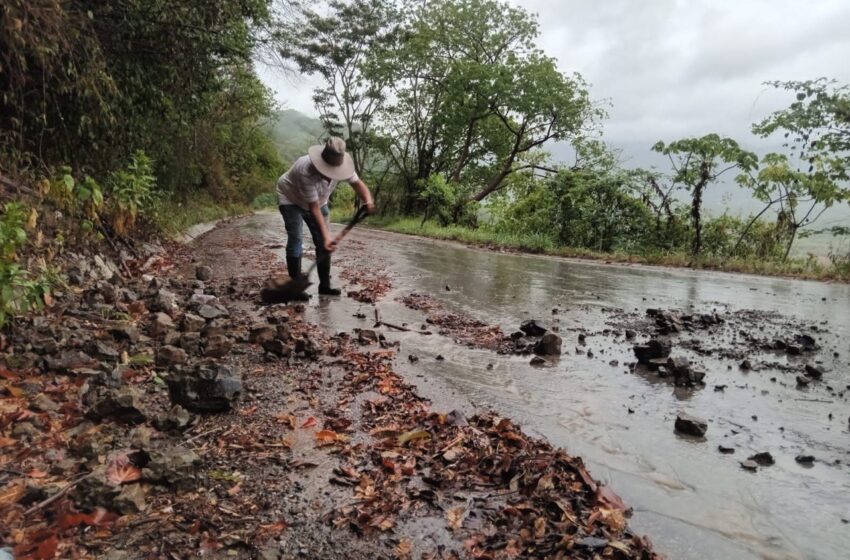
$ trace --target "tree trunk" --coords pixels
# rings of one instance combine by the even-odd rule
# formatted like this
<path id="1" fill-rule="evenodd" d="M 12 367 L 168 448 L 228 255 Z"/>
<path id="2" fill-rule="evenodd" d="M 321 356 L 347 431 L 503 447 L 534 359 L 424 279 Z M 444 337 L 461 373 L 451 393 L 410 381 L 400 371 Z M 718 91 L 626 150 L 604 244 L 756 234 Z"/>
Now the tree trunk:
<path id="1" fill-rule="evenodd" d="M 698 257 L 701 252 L 702 246 L 701 229 L 702 225 L 701 220 L 701 206 L 704 189 L 708 184 L 710 177 L 709 173 L 710 169 L 707 163 L 703 162 L 700 169 L 700 176 L 699 180 L 694 186 L 691 211 L 692 222 L 694 229 L 694 237 L 692 245 L 692 257 Z"/>
<path id="2" fill-rule="evenodd" d="M 454 169 L 451 174 L 449 182 L 459 183 L 462 170 L 465 167 L 468 160 L 471 146 L 474 135 L 475 125 L 478 119 L 472 119 L 469 124 L 465 140 L 460 152 L 457 162 Z"/>

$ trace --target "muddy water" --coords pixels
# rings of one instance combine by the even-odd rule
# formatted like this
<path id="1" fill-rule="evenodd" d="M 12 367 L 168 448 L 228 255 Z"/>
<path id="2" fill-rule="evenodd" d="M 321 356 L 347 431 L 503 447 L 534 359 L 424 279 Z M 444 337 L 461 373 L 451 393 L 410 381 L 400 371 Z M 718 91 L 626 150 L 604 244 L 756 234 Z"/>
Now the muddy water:
<path id="1" fill-rule="evenodd" d="M 846 558 L 850 547 L 850 444 L 848 399 L 838 393 L 850 383 L 850 286 L 717 273 L 597 264 L 552 258 L 491 253 L 449 244 L 367 230 L 354 231 L 348 253 L 341 249 L 338 257 L 365 262 L 368 247 L 371 261 L 385 266 L 394 275 L 394 289 L 379 305 L 385 320 L 418 326 L 424 317 L 394 301 L 395 297 L 415 291 L 433 294 L 450 307 L 512 332 L 524 318 L 538 318 L 559 326 L 568 354 L 543 369 L 529 366 L 527 357 L 509 357 L 457 346 L 444 337 L 388 332 L 387 337 L 401 342 L 402 357 L 414 352 L 420 359 L 416 365 L 401 364 L 422 385 L 444 386 L 478 406 L 493 408 L 586 460 L 594 476 L 611 484 L 634 508 L 633 528 L 652 537 L 658 549 L 671 558 L 701 559 L 710 558 Z M 748 374 L 739 370 L 736 362 L 680 351 L 707 373 L 705 389 L 681 390 L 653 374 L 629 372 L 623 364 L 633 360 L 630 342 L 601 333 L 619 310 L 641 314 L 649 307 L 723 312 L 749 309 L 781 313 L 770 325 L 750 324 L 741 328 L 755 330 L 815 324 L 822 350 L 807 361 L 821 360 L 827 372 L 823 381 L 803 392 L 795 387 L 794 372 L 766 367 Z M 344 298 L 339 302 L 313 301 L 307 313 L 339 330 L 372 324 L 352 316 L 359 310 L 372 317 L 371 309 Z M 675 436 L 672 423 L 680 410 L 709 420 L 707 437 L 700 441 Z M 279 217 L 260 214 L 248 223 L 268 240 L 280 241 Z M 741 469 L 739 462 L 760 451 L 770 451 L 777 463 L 753 473 Z M 753 352 L 752 360 L 780 362 L 802 369 L 803 361 Z M 592 350 L 593 358 L 576 352 L 578 328 L 591 332 L 580 351 Z M 813 455 L 818 459 L 810 469 L 796 463 L 795 455 Z M 717 452 L 720 445 L 736 448 L 732 456 Z M 724 392 L 716 392 L 713 385 L 728 385 Z"/>

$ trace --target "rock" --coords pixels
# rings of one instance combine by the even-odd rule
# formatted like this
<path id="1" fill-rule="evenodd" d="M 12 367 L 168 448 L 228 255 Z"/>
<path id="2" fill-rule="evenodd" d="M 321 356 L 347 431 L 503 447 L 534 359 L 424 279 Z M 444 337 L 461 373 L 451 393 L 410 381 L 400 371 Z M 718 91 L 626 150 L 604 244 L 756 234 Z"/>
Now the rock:
<path id="1" fill-rule="evenodd" d="M 415 354 L 410 354 L 408 355 L 408 359 L 411 363 L 415 363 L 419 361 L 419 357 Z"/>
<path id="2" fill-rule="evenodd" d="M 128 341 L 134 344 L 138 342 L 140 338 L 140 334 L 137 328 L 133 325 L 129 323 L 123 323 L 112 326 L 108 331 L 115 340 L 122 341 Z"/>
<path id="3" fill-rule="evenodd" d="M 545 359 L 539 356 L 535 356 L 533 357 L 532 357 L 529 363 L 533 366 L 537 366 L 542 365 L 546 363 Z"/>
<path id="4" fill-rule="evenodd" d="M 98 385 L 89 385 L 82 398 L 86 416 L 96 420 L 107 418 L 113 418 L 120 421 L 135 424 L 145 422 L 147 415 L 142 404 L 142 393 L 133 386 L 124 386 L 115 388 Z"/>
<path id="5" fill-rule="evenodd" d="M 300 338 L 295 341 L 294 352 L 306 358 L 315 358 L 321 353 L 321 349 L 306 333 L 303 338 Z"/>
<path id="6" fill-rule="evenodd" d="M 633 350 L 639 363 L 646 365 L 653 359 L 666 359 L 670 354 L 672 347 L 670 341 L 659 339 L 652 339 L 645 345 L 635 345 Z"/>
<path id="7" fill-rule="evenodd" d="M 816 350 L 818 346 L 814 338 L 809 335 L 805 334 L 799 334 L 794 336 L 794 341 L 799 347 L 801 351 L 808 352 Z"/>
<path id="8" fill-rule="evenodd" d="M 230 352 L 232 345 L 230 339 L 223 335 L 215 335 L 209 337 L 204 340 L 204 354 L 206 357 L 221 358 Z"/>
<path id="9" fill-rule="evenodd" d="M 814 464 L 815 460 L 815 457 L 811 455 L 799 455 L 795 457 L 795 461 L 799 464 L 806 466 L 810 466 Z"/>
<path id="10" fill-rule="evenodd" d="M 205 326 L 206 320 L 199 316 L 189 312 L 186 312 L 181 321 L 181 329 L 185 332 L 198 332 Z"/>
<path id="11" fill-rule="evenodd" d="M 201 350 L 201 337 L 199 333 L 193 332 L 186 332 L 179 336 L 179 346 L 189 354 L 200 354 Z"/>
<path id="12" fill-rule="evenodd" d="M 740 462 L 740 465 L 743 469 L 755 472 L 758 468 L 758 463 L 755 462 L 751 460 L 748 460 Z"/>
<path id="13" fill-rule="evenodd" d="M 560 355 L 561 353 L 562 340 L 560 336 L 551 332 L 546 332 L 534 346 L 533 351 L 535 354 L 543 356 L 549 356 Z"/>
<path id="14" fill-rule="evenodd" d="M 468 422 L 464 414 L 460 411 L 455 409 L 448 413 L 445 420 L 447 425 L 454 426 L 468 426 Z"/>
<path id="15" fill-rule="evenodd" d="M 761 466 L 771 466 L 775 464 L 775 460 L 769 452 L 760 452 L 748 457 L 748 460 L 756 463 Z"/>
<path id="16" fill-rule="evenodd" d="M 63 352 L 58 356 L 46 356 L 44 360 L 46 369 L 63 373 L 72 373 L 78 370 L 95 368 L 99 362 L 84 352 L 77 350 L 68 350 Z"/>
<path id="17" fill-rule="evenodd" d="M 536 337 L 541 336 L 546 333 L 548 329 L 540 324 L 537 320 L 531 319 L 533 320 L 527 320 L 522 323 L 519 328 L 525 335 L 530 336 Z"/>
<path id="18" fill-rule="evenodd" d="M 292 353 L 292 347 L 286 344 L 282 341 L 278 339 L 275 339 L 264 342 L 262 345 L 265 351 L 278 357 L 289 357 Z"/>
<path id="19" fill-rule="evenodd" d="M 212 320 L 221 317 L 229 316 L 229 313 L 223 306 L 219 305 L 201 304 L 197 309 L 197 314 L 201 317 L 207 320 Z"/>
<path id="20" fill-rule="evenodd" d="M 521 331 L 513 331 L 509 336 L 510 339 L 515 341 L 520 339 L 524 337 L 525 335 L 526 334 Z"/>
<path id="21" fill-rule="evenodd" d="M 810 378 L 818 380 L 822 379 L 824 372 L 820 367 L 809 364 L 805 364 L 805 375 Z"/>
<path id="22" fill-rule="evenodd" d="M 811 379 L 807 377 L 801 375 L 797 375 L 796 378 L 797 387 L 804 387 L 808 386 L 811 382 Z"/>
<path id="23" fill-rule="evenodd" d="M 359 329 L 358 336 L 358 342 L 362 345 L 367 345 L 372 344 L 378 342 L 379 338 L 377 332 L 373 330 L 369 329 Z"/>
<path id="24" fill-rule="evenodd" d="M 101 465 L 92 470 L 92 475 L 79 482 L 72 492 L 75 504 L 79 509 L 90 510 L 100 507 L 109 510 L 114 509 L 114 501 L 121 491 L 121 486 L 110 483 L 107 479 L 105 465 Z"/>
<path id="25" fill-rule="evenodd" d="M 116 276 L 121 276 L 117 266 L 110 260 L 103 257 L 103 256 L 99 254 L 94 256 L 93 262 L 95 269 L 101 278 L 108 281 L 112 280 Z"/>
<path id="26" fill-rule="evenodd" d="M 238 398 L 242 390 L 242 377 L 226 366 L 213 364 L 200 364 L 195 368 L 194 372 L 173 374 L 166 379 L 172 404 L 178 404 L 193 412 L 224 412 L 230 410 L 234 401 Z"/>
<path id="27" fill-rule="evenodd" d="M 634 330 L 627 329 L 625 332 L 625 337 L 630 340 L 636 338 L 637 334 Z"/>
<path id="28" fill-rule="evenodd" d="M 688 359 L 683 357 L 668 357 L 666 364 L 666 368 L 674 375 L 674 382 L 676 386 L 681 386 L 688 387 L 701 383 L 705 375 L 703 372 L 697 371 L 692 368 Z"/>
<path id="29" fill-rule="evenodd" d="M 45 339 L 34 341 L 31 344 L 32 350 L 37 354 L 42 355 L 49 354 L 53 354 L 57 352 L 59 348 L 56 340 L 52 339 Z"/>
<path id="30" fill-rule="evenodd" d="M 30 406 L 34 410 L 42 412 L 55 412 L 60 410 L 60 406 L 43 393 L 40 393 L 31 401 Z"/>
<path id="31" fill-rule="evenodd" d="M 174 323 L 170 316 L 163 312 L 158 312 L 153 315 L 151 322 L 149 333 L 151 337 L 161 337 L 174 329 Z"/>
<path id="32" fill-rule="evenodd" d="M 751 363 L 747 358 L 740 363 L 739 368 L 743 371 L 749 371 L 753 369 Z"/>
<path id="33" fill-rule="evenodd" d="M 142 473 L 145 479 L 155 482 L 166 483 L 173 486 L 184 486 L 187 480 L 194 472 L 196 466 L 201 462 L 199 456 L 191 450 L 180 446 L 171 446 L 149 451 L 150 458 Z"/>
<path id="34" fill-rule="evenodd" d="M 707 422 L 699 418 L 683 413 L 678 413 L 675 423 L 675 430 L 680 433 L 698 437 L 703 437 L 707 430 Z"/>
<path id="35" fill-rule="evenodd" d="M 722 445 L 719 445 L 718 448 L 719 452 L 725 454 L 733 454 L 735 451 L 735 449 L 730 447 L 726 447 Z"/>
<path id="36" fill-rule="evenodd" d="M 182 335 L 176 331 L 168 331 L 162 339 L 163 345 L 174 346 L 179 346 Z"/>
<path id="37" fill-rule="evenodd" d="M 182 431 L 189 427 L 193 419 L 192 415 L 186 409 L 179 405 L 174 405 L 168 411 L 161 414 L 155 419 L 154 424 L 157 429 L 161 431 Z"/>
<path id="38" fill-rule="evenodd" d="M 268 341 L 273 340 L 276 336 L 276 329 L 270 325 L 262 325 L 260 326 L 256 326 L 250 329 L 249 334 L 249 342 L 253 344 L 262 344 Z"/>
<path id="39" fill-rule="evenodd" d="M 186 351 L 171 345 L 165 345 L 158 349 L 156 353 L 156 364 L 161 367 L 166 367 L 185 364 L 187 362 L 188 358 Z"/>
<path id="40" fill-rule="evenodd" d="M 145 499 L 146 494 L 144 486 L 140 483 L 122 485 L 119 494 L 112 499 L 112 508 L 119 513 L 126 515 L 138 513 L 144 510 L 146 506 Z"/>
<path id="41" fill-rule="evenodd" d="M 15 438 L 22 438 L 33 439 L 42 435 L 42 431 L 35 426 L 31 421 L 21 421 L 15 423 L 11 431 L 12 436 Z"/>
<path id="42" fill-rule="evenodd" d="M 597 537 L 590 536 L 586 536 L 588 537 L 583 537 L 574 541 L 574 544 L 578 547 L 591 550 L 600 550 L 606 548 L 610 542 L 606 539 Z"/>
<path id="43" fill-rule="evenodd" d="M 194 293 L 190 298 L 189 302 L 193 307 L 197 308 L 204 304 L 214 305 L 219 299 L 214 295 L 201 293 Z"/>
<path id="44" fill-rule="evenodd" d="M 648 309 L 647 314 L 654 317 L 660 334 L 667 334 L 680 333 L 685 330 L 685 325 L 680 317 L 673 312 Z"/>
<path id="45" fill-rule="evenodd" d="M 211 267 L 207 266 L 198 266 L 195 271 L 195 275 L 197 280 L 204 282 L 211 280 L 213 275 Z"/>
<path id="46" fill-rule="evenodd" d="M 101 360 L 111 361 L 115 361 L 120 358 L 120 354 L 118 350 L 110 345 L 100 341 L 93 341 L 88 348 L 89 352 Z"/>
<path id="47" fill-rule="evenodd" d="M 157 292 L 150 305 L 150 309 L 153 311 L 159 311 L 171 315 L 178 309 L 177 300 L 177 296 L 172 292 L 164 288 L 160 288 Z"/>

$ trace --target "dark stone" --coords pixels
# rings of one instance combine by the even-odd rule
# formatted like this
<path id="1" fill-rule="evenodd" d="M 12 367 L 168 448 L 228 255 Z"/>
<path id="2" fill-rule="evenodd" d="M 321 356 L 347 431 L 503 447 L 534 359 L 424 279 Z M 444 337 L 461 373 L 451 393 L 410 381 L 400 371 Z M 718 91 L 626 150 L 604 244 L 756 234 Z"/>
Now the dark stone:
<path id="1" fill-rule="evenodd" d="M 367 345 L 375 343 L 378 341 L 378 334 L 374 330 L 368 329 L 359 329 L 358 336 L 358 342 L 362 345 Z"/>
<path id="2" fill-rule="evenodd" d="M 652 339 L 645 345 L 635 345 L 633 349 L 638 362 L 647 365 L 650 360 L 656 359 L 667 358 L 670 354 L 672 347 L 670 341 L 659 339 Z"/>
<path id="3" fill-rule="evenodd" d="M 270 325 L 259 325 L 261 326 L 256 326 L 250 329 L 249 334 L 249 342 L 253 344 L 262 344 L 268 341 L 273 340 L 276 336 L 276 331 L 274 327 Z"/>
<path id="4" fill-rule="evenodd" d="M 813 465 L 815 461 L 815 457 L 811 455 L 799 455 L 795 457 L 795 461 L 799 464 L 809 466 Z"/>
<path id="5" fill-rule="evenodd" d="M 747 358 L 740 363 L 739 368 L 743 371 L 749 371 L 753 369 L 751 363 Z"/>
<path id="6" fill-rule="evenodd" d="M 122 323 L 109 328 L 109 332 L 115 340 L 122 341 L 128 341 L 131 343 L 135 343 L 139 341 L 140 335 L 139 331 L 134 325 L 127 323 Z"/>
<path id="7" fill-rule="evenodd" d="M 730 447 L 726 447 L 722 445 L 719 445 L 718 448 L 719 452 L 725 454 L 733 454 L 735 451 L 735 449 Z"/>
<path id="8" fill-rule="evenodd" d="M 805 364 L 805 373 L 807 377 L 818 380 L 822 379 L 824 371 L 820 367 L 809 364 Z"/>
<path id="9" fill-rule="evenodd" d="M 583 537 L 574 541 L 575 545 L 581 548 L 592 550 L 600 550 L 606 548 L 610 542 L 607 539 L 589 536 L 587 537 Z"/>
<path id="10" fill-rule="evenodd" d="M 149 332 L 150 336 L 157 338 L 165 335 L 173 330 L 175 326 L 171 317 L 167 314 L 163 312 L 157 312 L 152 317 L 151 324 Z"/>
<path id="11" fill-rule="evenodd" d="M 761 452 L 748 457 L 748 460 L 753 461 L 761 466 L 771 466 L 775 464 L 775 460 L 769 452 Z"/>
<path id="12" fill-rule="evenodd" d="M 120 355 L 117 349 L 101 341 L 92 341 L 88 347 L 88 351 L 99 359 L 110 361 L 119 359 Z"/>
<path id="13" fill-rule="evenodd" d="M 692 368 L 688 359 L 683 357 L 669 357 L 665 365 L 669 371 L 674 375 L 674 385 L 688 387 L 701 383 L 705 375 L 704 372 L 697 371 Z"/>
<path id="14" fill-rule="evenodd" d="M 524 337 L 525 335 L 526 334 L 521 331 L 513 331 L 508 337 L 512 340 L 518 340 Z"/>
<path id="15" fill-rule="evenodd" d="M 801 375 L 797 375 L 796 378 L 796 382 L 798 387 L 803 387 L 807 386 L 811 383 L 811 379 L 807 377 Z"/>
<path id="16" fill-rule="evenodd" d="M 562 340 L 560 336 L 550 332 L 546 332 L 534 346 L 533 350 L 535 354 L 546 356 L 560 355 L 561 353 Z"/>
<path id="17" fill-rule="evenodd" d="M 545 359 L 539 356 L 533 356 L 530 361 L 530 365 L 535 366 L 537 366 L 542 365 L 546 363 Z"/>
<path id="18" fill-rule="evenodd" d="M 265 351 L 279 357 L 286 357 L 292 354 L 292 347 L 286 344 L 282 341 L 278 339 L 273 339 L 263 343 L 262 346 Z"/>
<path id="19" fill-rule="evenodd" d="M 178 345 L 189 354 L 200 354 L 201 350 L 201 338 L 199 334 L 195 332 L 187 332 L 180 335 Z"/>
<path id="20" fill-rule="evenodd" d="M 50 370 L 62 373 L 72 373 L 79 370 L 92 368 L 96 367 L 98 362 L 93 358 L 87 354 L 81 351 L 69 350 L 62 353 L 58 356 L 46 356 L 44 360 L 46 368 Z"/>
<path id="21" fill-rule="evenodd" d="M 224 412 L 231 409 L 234 401 L 238 398 L 242 390 L 242 376 L 225 366 L 212 364 L 199 364 L 192 373 L 178 373 L 170 375 L 166 380 L 168 386 L 172 404 L 178 404 L 193 412 Z"/>
<path id="22" fill-rule="evenodd" d="M 794 337 L 795 343 L 799 346 L 802 351 L 809 352 L 817 349 L 817 344 L 814 338 L 809 335 L 805 334 L 799 334 Z"/>
<path id="23" fill-rule="evenodd" d="M 408 360 L 412 363 L 415 363 L 419 361 L 419 357 L 417 355 L 413 354 L 409 354 L 408 356 Z"/>
<path id="24" fill-rule="evenodd" d="M 208 357 L 221 358 L 231 351 L 231 341 L 224 335 L 215 335 L 207 338 L 204 342 L 204 355 Z"/>
<path id="25" fill-rule="evenodd" d="M 142 393 L 133 386 L 124 386 L 115 388 L 98 385 L 89 385 L 82 398 L 86 416 L 96 420 L 111 418 L 128 423 L 137 424 L 145 421 L 147 417 L 142 404 Z"/>
<path id="26" fill-rule="evenodd" d="M 468 426 L 468 422 L 464 415 L 462 411 L 457 410 L 453 410 L 446 415 L 446 424 L 452 426 Z"/>
<path id="27" fill-rule="evenodd" d="M 174 486 L 185 486 L 186 481 L 194 472 L 195 468 L 201 461 L 199 456 L 193 451 L 187 448 L 178 446 L 172 446 L 153 450 L 149 452 L 149 460 L 142 472 L 144 478 L 151 481 L 168 484 Z"/>
<path id="28" fill-rule="evenodd" d="M 748 460 L 740 462 L 740 465 L 743 469 L 751 471 L 757 471 L 758 467 L 758 463 L 754 461 L 750 460 Z"/>
<path id="29" fill-rule="evenodd" d="M 703 437 L 707 430 L 707 422 L 699 418 L 683 413 L 679 413 L 675 422 L 675 430 L 680 433 L 698 437 Z"/>
<path id="30" fill-rule="evenodd" d="M 174 405 L 168 411 L 161 414 L 155 419 L 154 424 L 157 429 L 163 431 L 182 431 L 189 427 L 192 421 L 193 417 L 186 409 L 179 405 Z"/>
<path id="31" fill-rule="evenodd" d="M 184 364 L 187 362 L 188 358 L 186 351 L 171 345 L 164 345 L 156 353 L 156 363 L 158 366 L 165 367 Z"/>
<path id="32" fill-rule="evenodd" d="M 152 311 L 158 311 L 166 313 L 170 315 L 174 313 L 178 309 L 177 300 L 177 296 L 173 293 L 166 289 L 163 288 L 158 290 L 156 294 L 152 299 L 150 306 Z"/>
<path id="33" fill-rule="evenodd" d="M 212 279 L 213 274 L 212 272 L 212 268 L 208 266 L 197 266 L 195 273 L 196 279 L 203 282 L 207 282 Z"/>
<path id="34" fill-rule="evenodd" d="M 184 314 L 181 323 L 181 327 L 184 332 L 198 332 L 207 324 L 205 319 L 193 313 L 188 312 Z"/>
<path id="35" fill-rule="evenodd" d="M 541 336 L 546 333 L 548 329 L 540 324 L 537 320 L 532 319 L 524 321 L 520 326 L 520 331 L 526 334 L 525 335 L 537 337 L 537 336 Z"/>
<path id="36" fill-rule="evenodd" d="M 201 317 L 207 320 L 217 319 L 216 318 L 228 316 L 229 312 L 221 305 L 202 304 L 197 309 L 197 314 Z"/>
<path id="37" fill-rule="evenodd" d="M 627 329 L 625 332 L 625 337 L 630 340 L 636 338 L 637 334 L 634 330 Z"/>

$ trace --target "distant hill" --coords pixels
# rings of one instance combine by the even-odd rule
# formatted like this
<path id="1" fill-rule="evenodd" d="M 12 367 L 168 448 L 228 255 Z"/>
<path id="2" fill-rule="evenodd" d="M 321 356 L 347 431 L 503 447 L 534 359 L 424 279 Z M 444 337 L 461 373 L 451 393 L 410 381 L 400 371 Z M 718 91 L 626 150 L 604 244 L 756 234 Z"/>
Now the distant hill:
<path id="1" fill-rule="evenodd" d="M 308 147 L 318 143 L 320 138 L 324 133 L 321 123 L 317 118 L 310 117 L 294 109 L 287 109 L 278 112 L 273 116 L 268 128 L 285 164 L 289 165 L 300 156 L 305 155 Z"/>

